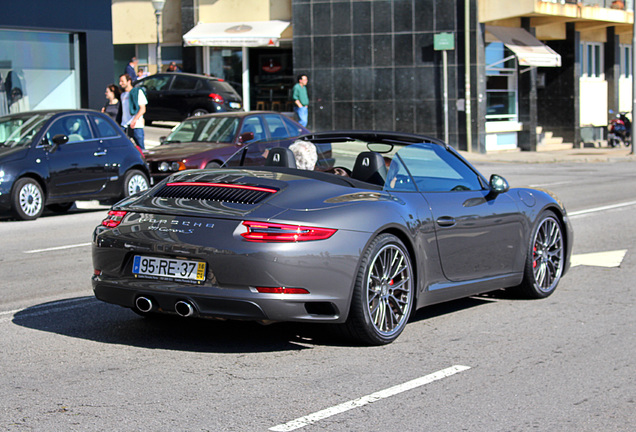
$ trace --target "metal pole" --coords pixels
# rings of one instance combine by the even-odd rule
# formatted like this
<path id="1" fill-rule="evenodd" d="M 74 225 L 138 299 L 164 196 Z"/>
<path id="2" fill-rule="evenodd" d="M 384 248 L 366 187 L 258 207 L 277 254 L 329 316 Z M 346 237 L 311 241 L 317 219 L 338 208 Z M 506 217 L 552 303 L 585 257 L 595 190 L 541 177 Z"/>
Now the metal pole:
<path id="1" fill-rule="evenodd" d="M 251 104 L 250 97 L 250 93 L 249 56 L 248 47 L 242 47 L 242 85 L 243 109 L 246 111 L 250 111 Z"/>
<path id="2" fill-rule="evenodd" d="M 156 19 L 156 30 L 157 34 L 156 49 L 157 71 L 157 73 L 161 73 L 161 67 L 162 61 L 161 57 L 160 34 L 160 23 L 161 11 L 155 11 Z"/>
<path id="3" fill-rule="evenodd" d="M 472 152 L 472 127 L 471 104 L 471 75 L 470 71 L 471 65 L 470 61 L 471 57 L 470 52 L 470 0 L 465 0 L 465 103 L 466 125 L 466 134 L 467 152 Z"/>
<path id="4" fill-rule="evenodd" d="M 447 143 L 449 142 L 449 117 L 448 94 L 448 74 L 447 51 L 445 50 L 442 51 L 443 59 L 443 82 L 444 116 L 444 142 Z"/>

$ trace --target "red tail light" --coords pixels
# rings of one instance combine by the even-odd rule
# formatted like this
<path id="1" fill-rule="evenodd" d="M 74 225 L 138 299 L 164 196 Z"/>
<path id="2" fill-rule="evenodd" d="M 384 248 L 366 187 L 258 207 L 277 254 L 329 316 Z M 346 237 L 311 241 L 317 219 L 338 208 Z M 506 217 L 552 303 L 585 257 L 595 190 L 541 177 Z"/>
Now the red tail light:
<path id="1" fill-rule="evenodd" d="M 298 288 L 276 287 L 256 287 L 256 290 L 260 293 L 283 294 L 309 294 L 309 291 L 303 288 Z"/>
<path id="2" fill-rule="evenodd" d="M 111 210 L 108 214 L 108 217 L 102 221 L 102 225 L 111 228 L 117 227 L 122 221 L 124 217 L 127 213 L 126 211 L 115 211 Z"/>
<path id="3" fill-rule="evenodd" d="M 214 93 L 212 93 L 208 96 L 215 102 L 219 104 L 223 104 L 224 103 L 224 99 L 221 95 Z"/>
<path id="4" fill-rule="evenodd" d="M 249 241 L 260 242 L 292 242 L 322 240 L 331 237 L 337 230 L 335 229 L 279 224 L 249 221 L 244 221 L 243 225 L 247 228 L 247 232 L 241 234 L 242 237 Z"/>

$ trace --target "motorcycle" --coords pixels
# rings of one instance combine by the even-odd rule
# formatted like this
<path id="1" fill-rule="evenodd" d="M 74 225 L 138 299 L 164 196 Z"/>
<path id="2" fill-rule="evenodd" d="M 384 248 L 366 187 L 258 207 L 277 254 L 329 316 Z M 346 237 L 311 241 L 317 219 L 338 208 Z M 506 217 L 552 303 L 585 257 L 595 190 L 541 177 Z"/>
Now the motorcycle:
<path id="1" fill-rule="evenodd" d="M 631 121 L 627 117 L 625 112 L 619 112 L 615 118 L 611 119 L 608 128 L 608 145 L 611 147 L 617 147 L 622 144 L 627 148 L 631 143 Z"/>

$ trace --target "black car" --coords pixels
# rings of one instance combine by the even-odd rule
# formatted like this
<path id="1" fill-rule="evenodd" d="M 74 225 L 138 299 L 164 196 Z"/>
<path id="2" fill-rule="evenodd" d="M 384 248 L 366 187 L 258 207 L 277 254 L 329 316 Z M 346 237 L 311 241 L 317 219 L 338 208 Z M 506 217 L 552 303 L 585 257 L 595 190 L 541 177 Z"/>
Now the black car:
<path id="1" fill-rule="evenodd" d="M 242 110 L 242 99 L 230 84 L 221 79 L 207 76 L 185 73 L 160 73 L 145 78 L 136 82 L 135 87 L 144 87 L 148 101 L 144 118 L 148 125 L 153 121 L 181 121 L 188 117 L 211 113 L 234 111 Z"/>
<path id="2" fill-rule="evenodd" d="M 116 201 L 149 188 L 149 175 L 143 155 L 110 117 L 97 111 L 87 110 L 56 110 L 27 112 L 0 117 L 0 213 L 13 213 L 18 219 L 29 220 L 39 218 L 46 205 L 50 210 L 61 212 L 68 210 L 76 200 Z"/>

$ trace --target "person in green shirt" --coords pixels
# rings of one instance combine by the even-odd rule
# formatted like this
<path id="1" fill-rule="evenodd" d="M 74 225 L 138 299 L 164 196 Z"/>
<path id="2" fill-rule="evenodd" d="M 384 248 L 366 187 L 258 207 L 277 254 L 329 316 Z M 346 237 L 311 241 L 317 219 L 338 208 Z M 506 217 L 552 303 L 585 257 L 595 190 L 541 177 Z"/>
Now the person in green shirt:
<path id="1" fill-rule="evenodd" d="M 306 86 L 308 82 L 308 77 L 304 74 L 298 76 L 298 83 L 294 85 L 292 97 L 296 106 L 295 105 L 294 110 L 298 118 L 300 124 L 305 127 L 307 126 L 308 118 L 308 108 L 309 100 Z"/>

